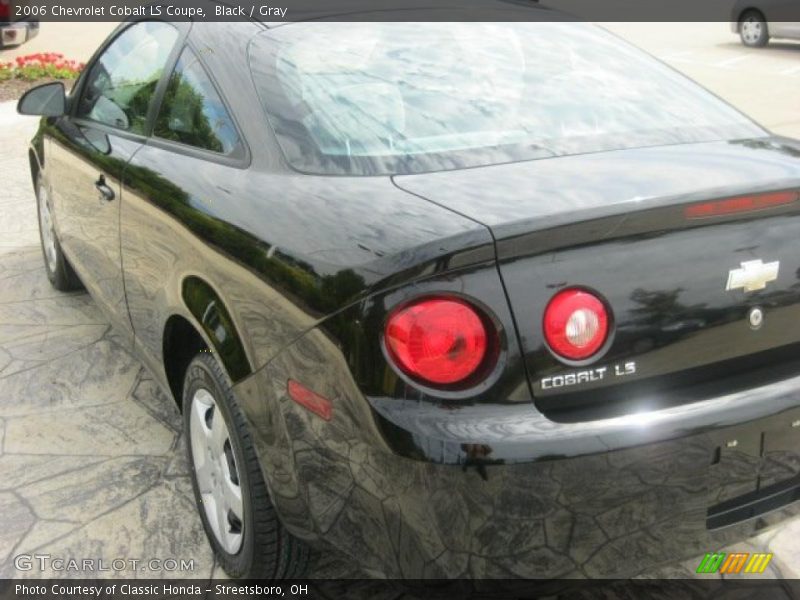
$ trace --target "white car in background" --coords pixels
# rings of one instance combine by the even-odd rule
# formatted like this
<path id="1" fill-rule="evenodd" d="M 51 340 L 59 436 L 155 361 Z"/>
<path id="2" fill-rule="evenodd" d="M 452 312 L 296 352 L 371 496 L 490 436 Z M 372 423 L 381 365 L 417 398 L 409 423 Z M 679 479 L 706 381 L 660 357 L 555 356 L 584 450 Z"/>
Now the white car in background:
<path id="1" fill-rule="evenodd" d="M 17 46 L 24 43 L 37 35 L 39 31 L 39 24 L 38 20 L 27 19 L 23 20 L 16 19 L 15 11 L 15 5 L 27 2 L 27 0 L 18 1 L 12 0 L 0 0 L 0 49 L 12 46 Z"/>
<path id="2" fill-rule="evenodd" d="M 749 47 L 764 47 L 773 38 L 800 39 L 800 0 L 737 0 L 732 10 L 731 19 L 731 28 L 734 33 L 738 33 L 743 44 Z"/>

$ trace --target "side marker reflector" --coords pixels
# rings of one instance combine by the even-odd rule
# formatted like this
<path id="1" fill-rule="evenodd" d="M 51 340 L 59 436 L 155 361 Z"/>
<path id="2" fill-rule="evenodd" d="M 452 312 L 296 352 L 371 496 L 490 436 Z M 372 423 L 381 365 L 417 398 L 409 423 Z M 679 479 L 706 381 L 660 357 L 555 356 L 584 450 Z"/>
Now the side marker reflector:
<path id="1" fill-rule="evenodd" d="M 327 421 L 330 421 L 332 417 L 332 402 L 328 399 L 318 394 L 307 388 L 298 382 L 290 379 L 287 384 L 287 391 L 290 398 L 298 404 Z"/>

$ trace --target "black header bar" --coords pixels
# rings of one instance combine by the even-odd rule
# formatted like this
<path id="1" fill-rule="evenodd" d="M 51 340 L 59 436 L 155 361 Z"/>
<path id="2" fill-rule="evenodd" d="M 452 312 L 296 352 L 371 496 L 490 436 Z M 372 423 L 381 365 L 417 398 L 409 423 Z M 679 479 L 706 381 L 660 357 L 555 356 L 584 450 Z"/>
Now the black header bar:
<path id="1" fill-rule="evenodd" d="M 38 20 L 44 22 L 119 21 L 144 18 L 205 21 L 237 21 L 256 20 L 270 24 L 317 19 L 345 21 L 553 21 L 577 19 L 598 22 L 628 21 L 655 22 L 660 21 L 729 22 L 738 20 L 743 10 L 758 7 L 770 22 L 800 22 L 800 0 L 476 0 L 176 0 L 155 3 L 139 0 L 12 0 L 12 20 Z"/>

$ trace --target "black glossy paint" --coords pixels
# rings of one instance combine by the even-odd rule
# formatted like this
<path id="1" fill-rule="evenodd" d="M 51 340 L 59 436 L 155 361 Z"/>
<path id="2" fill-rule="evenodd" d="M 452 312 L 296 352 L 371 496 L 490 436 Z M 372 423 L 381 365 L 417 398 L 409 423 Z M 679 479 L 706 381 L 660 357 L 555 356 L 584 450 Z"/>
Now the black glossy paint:
<path id="1" fill-rule="evenodd" d="M 207 338 L 211 341 L 218 356 L 230 377 L 235 382 L 250 374 L 252 369 L 243 348 L 240 336 L 234 325 L 224 303 L 217 293 L 200 277 L 191 276 L 183 279 L 182 296 L 184 303 L 196 320 L 200 323 Z"/>
<path id="2" fill-rule="evenodd" d="M 546 159 L 493 167 L 402 177 L 340 177 L 303 175 L 286 167 L 247 69 L 247 43 L 261 29 L 254 24 L 195 24 L 186 38 L 210 73 L 242 137 L 242 152 L 225 157 L 145 136 L 125 135 L 66 116 L 44 121 L 32 148 L 54 193 L 57 229 L 65 251 L 98 303 L 133 340 L 132 346 L 167 390 L 166 324 L 184 318 L 224 364 L 245 410 L 276 508 L 293 534 L 356 558 L 370 574 L 396 576 L 625 576 L 666 560 L 702 553 L 751 533 L 797 510 L 795 506 L 718 532 L 707 529 L 709 509 L 793 478 L 798 472 L 800 367 L 791 352 L 800 339 L 797 329 L 800 218 L 796 206 L 699 224 L 682 219 L 683 204 L 742 193 L 800 187 L 800 145 L 765 133 L 751 140 L 675 146 Z M 465 296 L 489 314 L 501 339 L 498 367 L 472 389 L 445 392 L 413 384 L 387 363 L 380 339 L 387 313 L 412 298 L 432 294 Z M 589 394 L 578 394 L 566 416 L 564 394 L 549 397 L 536 385 L 542 376 L 571 370 L 546 351 L 539 326 L 546 301 L 565 285 L 583 285 L 601 292 L 615 311 L 617 333 L 599 364 L 636 360 L 651 378 L 701 368 L 682 397 L 672 387 L 658 406 L 648 403 L 647 388 L 624 387 L 633 405 L 619 404 L 615 390 L 597 407 Z M 780 280 L 753 296 L 724 293 L 725 277 L 745 256 L 781 261 Z M 333 419 L 327 423 L 291 401 L 285 392 L 290 377 L 333 401 Z M 742 327 L 746 309 L 754 303 L 766 308 L 766 324 L 758 333 Z M 94 185 L 101 173 L 116 195 L 101 201 Z M 740 363 L 763 351 L 760 368 L 743 370 Z"/>
<path id="3" fill-rule="evenodd" d="M 142 142 L 66 119 L 60 119 L 51 127 L 45 143 L 45 176 L 50 188 L 58 235 L 64 247 L 68 247 L 70 259 L 77 273 L 81 273 L 86 286 L 118 329 L 129 335 L 132 333 L 125 297 L 120 250 L 119 224 L 120 202 L 119 193 L 122 174 L 129 160 L 141 146 Z M 103 196 L 97 185 L 105 186 L 112 193 L 111 197 Z"/>

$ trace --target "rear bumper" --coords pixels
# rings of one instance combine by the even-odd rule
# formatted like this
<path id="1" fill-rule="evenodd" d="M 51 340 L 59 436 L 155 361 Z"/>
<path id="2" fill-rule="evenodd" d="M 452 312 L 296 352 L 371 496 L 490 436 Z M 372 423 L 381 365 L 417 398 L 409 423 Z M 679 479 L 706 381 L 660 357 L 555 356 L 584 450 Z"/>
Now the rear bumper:
<path id="1" fill-rule="evenodd" d="M 37 35 L 39 30 L 38 23 L 34 24 L 32 23 L 22 22 L 20 23 L 0 23 L 0 46 L 4 47 L 20 45 L 31 39 Z"/>
<path id="2" fill-rule="evenodd" d="M 388 407 L 379 400 L 365 401 L 340 363 L 321 364 L 317 350 L 305 346 L 307 339 L 286 351 L 266 367 L 238 386 L 276 508 L 291 531 L 313 542 L 346 553 L 371 574 L 393 577 L 549 578 L 554 577 L 628 577 L 658 566 L 717 550 L 800 512 L 796 499 L 800 495 L 800 377 L 734 395 L 644 415 L 579 424 L 561 424 L 545 421 L 530 404 L 479 415 L 478 409 L 444 410 L 422 404 Z M 307 385 L 334 400 L 334 418 L 327 423 L 289 400 L 284 391 L 287 377 L 302 378 Z"/>

